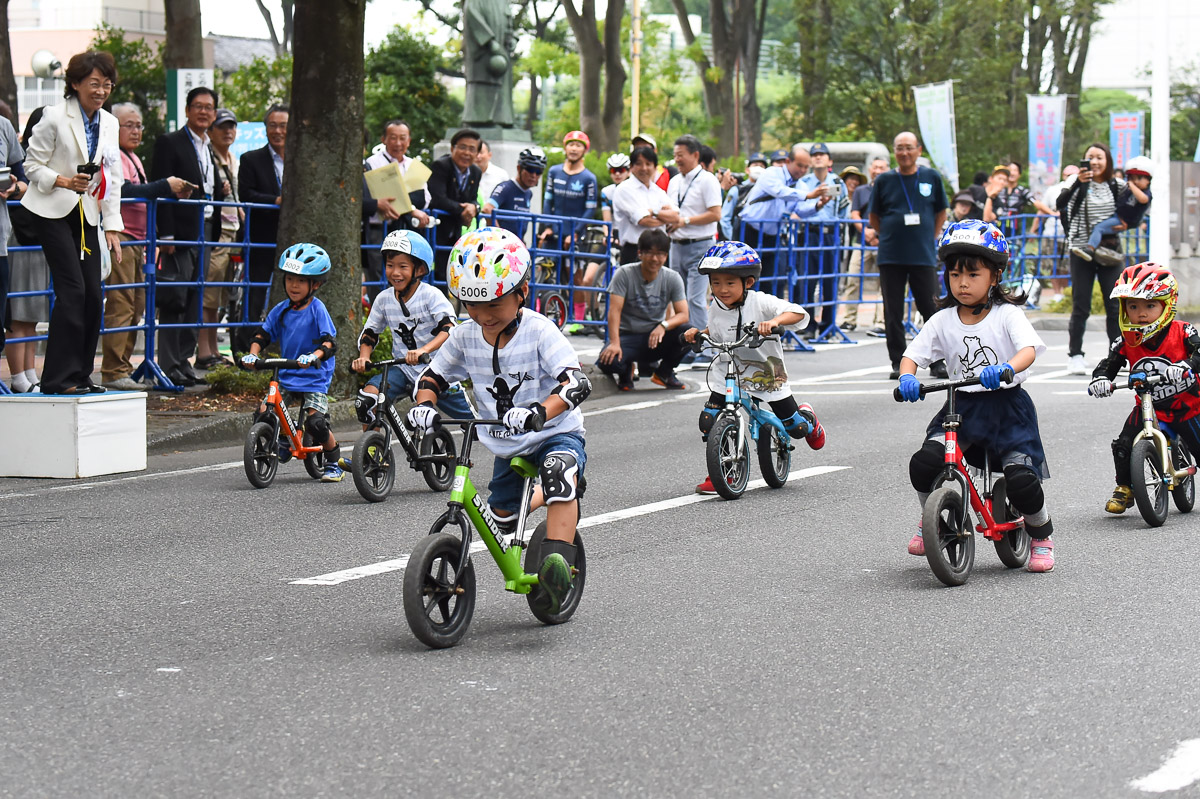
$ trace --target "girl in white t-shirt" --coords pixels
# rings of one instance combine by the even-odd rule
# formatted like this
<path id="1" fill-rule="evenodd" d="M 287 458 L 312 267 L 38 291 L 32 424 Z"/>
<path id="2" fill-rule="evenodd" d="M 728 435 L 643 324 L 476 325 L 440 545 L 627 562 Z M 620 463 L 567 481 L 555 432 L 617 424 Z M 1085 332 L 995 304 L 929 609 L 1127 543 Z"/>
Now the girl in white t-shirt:
<path id="1" fill-rule="evenodd" d="M 769 294 L 750 290 L 761 273 L 762 263 L 759 254 L 750 246 L 738 241 L 726 241 L 711 247 L 699 264 L 698 271 L 709 278 L 712 296 L 708 309 L 708 327 L 703 331 L 692 328 L 684 332 L 684 340 L 693 343 L 698 332 L 705 332 L 713 341 L 724 342 L 739 339 L 743 326 L 754 323 L 762 336 L 769 336 L 773 327 L 780 326 L 800 330 L 809 321 L 809 315 L 803 307 Z M 810 403 L 797 404 L 791 392 L 784 365 L 782 344 L 777 337 L 771 337 L 755 348 L 743 347 L 736 351 L 738 362 L 744 367 L 739 388 L 757 399 L 767 402 L 792 438 L 804 438 L 813 450 L 821 449 L 825 442 L 825 433 Z M 698 423 L 703 436 L 707 437 L 721 408 L 725 406 L 724 383 L 729 357 L 723 353 L 714 361 L 709 373 L 710 396 L 701 413 Z M 702 494 L 716 494 L 710 478 L 706 477 L 696 490 Z"/>
<path id="2" fill-rule="evenodd" d="M 1020 309 L 1026 298 L 1000 285 L 1000 278 L 1009 260 L 1009 244 L 995 225 L 977 220 L 963 220 L 952 225 L 939 240 L 938 258 L 944 263 L 948 294 L 938 302 L 942 308 L 926 324 L 906 350 L 901 361 L 900 393 L 907 402 L 922 399 L 915 371 L 938 359 L 945 359 L 951 381 L 979 377 L 980 385 L 959 389 L 956 411 L 962 418 L 958 440 L 969 463 L 982 466 L 984 450 L 991 464 L 1003 467 L 1010 503 L 1025 517 L 1025 528 L 1033 540 L 1028 570 L 1046 573 L 1054 568 L 1052 526 L 1040 482 L 1049 476 L 1032 398 L 1020 385 L 1028 376 L 1029 366 L 1047 348 Z M 944 467 L 943 407 L 928 425 L 926 442 L 910 459 L 910 477 L 923 508 L 931 486 Z M 910 554 L 925 555 L 920 529 L 907 544 Z M 1006 367 L 1016 375 L 1010 384 L 1001 383 L 1001 374 Z"/>

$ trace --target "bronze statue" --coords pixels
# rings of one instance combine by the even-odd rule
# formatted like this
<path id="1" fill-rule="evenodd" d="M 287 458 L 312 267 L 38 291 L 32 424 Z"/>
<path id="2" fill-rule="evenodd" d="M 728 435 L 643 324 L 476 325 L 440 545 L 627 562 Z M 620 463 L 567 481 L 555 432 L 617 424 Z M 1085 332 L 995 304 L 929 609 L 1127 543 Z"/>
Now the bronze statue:
<path id="1" fill-rule="evenodd" d="M 470 126 L 511 128 L 515 125 L 512 100 L 512 66 L 515 41 L 511 27 L 510 5 L 508 0 L 464 0 L 464 51 L 466 91 L 462 124 Z"/>

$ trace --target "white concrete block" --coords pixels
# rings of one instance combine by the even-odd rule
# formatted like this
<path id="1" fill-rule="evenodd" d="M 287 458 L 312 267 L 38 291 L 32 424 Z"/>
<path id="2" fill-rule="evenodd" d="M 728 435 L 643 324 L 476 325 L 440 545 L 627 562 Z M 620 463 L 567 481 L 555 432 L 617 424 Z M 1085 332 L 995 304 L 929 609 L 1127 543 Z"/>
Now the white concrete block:
<path id="1" fill-rule="evenodd" d="M 75 396 L 30 394 L 0 396 L 0 425 L 9 455 L 0 466 L 0 477 L 27 477 L 76 478 L 142 470 L 146 469 L 146 396 L 144 392 L 134 391 Z"/>

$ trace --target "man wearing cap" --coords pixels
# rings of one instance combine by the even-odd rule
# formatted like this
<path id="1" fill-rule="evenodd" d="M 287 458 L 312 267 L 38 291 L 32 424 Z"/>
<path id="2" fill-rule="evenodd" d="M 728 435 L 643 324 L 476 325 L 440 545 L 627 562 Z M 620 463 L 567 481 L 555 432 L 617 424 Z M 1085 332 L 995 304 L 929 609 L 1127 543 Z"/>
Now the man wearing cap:
<path id="1" fill-rule="evenodd" d="M 812 171 L 798 182 L 816 194 L 816 210 L 806 220 L 801 243 L 804 249 L 805 306 L 810 310 L 810 320 L 804 334 L 812 340 L 832 329 L 836 323 L 837 301 L 836 292 L 839 270 L 839 220 L 845 218 L 849 205 L 845 184 L 837 175 L 831 172 L 832 158 L 829 148 L 825 143 L 815 143 L 809 151 Z M 816 301 L 818 286 L 820 290 L 821 321 L 816 321 Z"/>
<path id="2" fill-rule="evenodd" d="M 720 224 L 721 235 L 726 240 L 732 240 L 741 235 L 741 230 L 734 231 L 734 220 L 744 206 L 753 185 L 768 165 L 765 155 L 760 152 L 751 152 L 747 159 L 746 166 L 746 180 L 741 184 L 736 184 L 728 190 L 722 208 L 722 214 Z"/>
<path id="3" fill-rule="evenodd" d="M 794 145 L 790 155 L 782 163 L 766 169 L 750 190 L 740 216 L 745 223 L 744 232 L 745 242 L 758 250 L 763 262 L 763 279 L 775 278 L 775 260 L 781 221 L 788 217 L 799 219 L 811 216 L 817 208 L 817 199 L 823 192 L 819 190 L 810 190 L 798 182 L 807 175 L 811 160 L 808 150 L 800 145 Z M 761 290 L 769 292 L 776 290 L 774 284 L 768 284 Z"/>
<path id="4" fill-rule="evenodd" d="M 715 241 L 721 205 L 721 190 L 717 177 L 700 165 L 701 142 L 694 135 L 684 134 L 674 142 L 674 159 L 681 172 L 670 180 L 667 193 L 679 211 L 679 223 L 667 227 L 671 239 L 670 252 L 670 265 L 684 280 L 688 301 L 688 313 L 692 325 L 701 330 L 707 328 L 707 298 L 708 280 L 698 272 L 699 263 Z"/>
<path id="5" fill-rule="evenodd" d="M 238 119 L 229 109 L 217 109 L 214 122 L 209 130 L 209 146 L 227 201 L 238 202 L 237 181 L 239 163 L 229 149 L 236 139 Z M 219 354 L 216 327 L 202 327 L 198 333 L 196 367 L 206 369 L 232 363 Z M 206 283 L 230 282 L 233 278 L 231 258 L 236 252 L 234 248 L 226 246 L 210 248 L 208 266 L 204 278 Z M 204 324 L 215 324 L 219 319 L 221 309 L 227 306 L 232 293 L 229 286 L 205 286 L 203 294 L 202 312 Z M 219 241 L 227 244 L 235 242 L 243 221 L 242 210 L 234 206 L 223 206 L 217 209 L 220 216 Z"/>
<path id="6" fill-rule="evenodd" d="M 852 194 L 849 216 L 852 221 L 865 223 L 851 226 L 853 248 L 848 265 L 848 274 L 857 275 L 876 272 L 876 247 L 878 243 L 878 233 L 866 223 L 874 181 L 889 168 L 889 160 L 884 157 L 875 157 L 868 166 L 868 181 L 860 185 Z M 845 330 L 854 330 L 857 326 L 859 303 L 862 298 L 861 290 L 866 290 L 869 281 L 873 291 L 877 286 L 877 278 L 869 278 L 859 286 L 857 278 L 847 277 L 841 290 L 840 298 L 847 308 L 841 327 Z M 881 316 L 880 305 L 876 305 L 872 331 L 868 334 L 880 337 L 884 335 L 884 329 L 880 326 Z M 860 238 L 866 246 L 861 247 L 856 243 Z"/>
<path id="7" fill-rule="evenodd" d="M 670 180 L 679 172 L 674 166 L 664 166 L 660 164 L 657 168 L 654 177 L 654 182 L 666 192 Z M 631 152 L 638 147 L 649 147 L 657 154 L 657 143 L 653 136 L 643 131 L 631 137 Z"/>
<path id="8" fill-rule="evenodd" d="M 599 187 L 596 177 L 584 164 L 583 159 L 590 146 L 590 139 L 582 130 L 568 132 L 563 140 L 565 162 L 551 167 L 548 173 L 543 201 L 543 213 L 580 220 L 575 224 L 562 226 L 560 249 L 569 249 L 573 238 L 583 232 L 588 224 L 586 220 L 594 217 L 598 206 Z M 558 224 L 545 225 L 539 235 L 539 245 L 544 245 L 552 235 L 559 235 Z"/>

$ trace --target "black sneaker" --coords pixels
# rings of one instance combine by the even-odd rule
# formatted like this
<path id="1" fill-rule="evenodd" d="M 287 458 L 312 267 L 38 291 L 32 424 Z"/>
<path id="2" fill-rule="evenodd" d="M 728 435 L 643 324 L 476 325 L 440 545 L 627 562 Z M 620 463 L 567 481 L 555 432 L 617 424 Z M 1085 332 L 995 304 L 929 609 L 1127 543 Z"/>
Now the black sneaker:
<path id="1" fill-rule="evenodd" d="M 899 367 L 893 367 L 889 374 L 889 380 L 899 380 L 900 374 Z"/>

